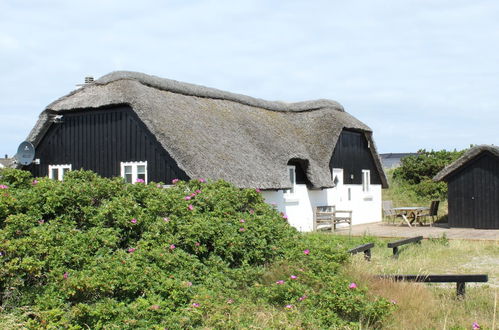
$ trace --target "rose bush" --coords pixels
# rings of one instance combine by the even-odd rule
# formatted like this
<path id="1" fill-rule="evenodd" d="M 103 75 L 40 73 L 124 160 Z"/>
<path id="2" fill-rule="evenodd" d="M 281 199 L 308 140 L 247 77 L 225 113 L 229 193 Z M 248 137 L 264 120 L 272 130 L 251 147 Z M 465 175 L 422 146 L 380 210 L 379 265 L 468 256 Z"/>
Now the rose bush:
<path id="1" fill-rule="evenodd" d="M 338 275 L 341 265 L 348 260 L 345 248 L 317 236 L 300 234 L 271 206 L 265 203 L 261 194 L 256 189 L 239 189 L 224 181 L 208 182 L 204 180 L 178 181 L 166 189 L 154 183 L 125 184 L 121 178 L 106 179 L 88 171 L 74 171 L 67 173 L 63 182 L 42 178 L 33 179 L 26 171 L 0 170 L 0 185 L 6 186 L 0 193 L 0 303 L 4 313 L 8 313 L 26 327 L 105 328 L 179 328 L 203 326 L 226 327 L 226 316 L 232 312 L 234 324 L 254 324 L 242 319 L 242 310 L 249 308 L 278 309 L 283 317 L 306 326 L 318 327 L 349 324 L 367 319 L 373 324 L 378 324 L 390 310 L 380 300 L 369 297 L 364 289 L 348 290 L 348 280 Z M 301 310 L 306 317 L 299 318 L 296 310 Z M 281 279 L 285 281 L 282 286 L 275 283 Z"/>

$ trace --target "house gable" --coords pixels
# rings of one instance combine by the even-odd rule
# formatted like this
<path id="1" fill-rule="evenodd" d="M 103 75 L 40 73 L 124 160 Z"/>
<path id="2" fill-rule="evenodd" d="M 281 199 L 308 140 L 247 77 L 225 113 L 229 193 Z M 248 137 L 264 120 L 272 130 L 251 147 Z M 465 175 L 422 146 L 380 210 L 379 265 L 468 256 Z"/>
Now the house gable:
<path id="1" fill-rule="evenodd" d="M 333 168 L 339 168 L 343 169 L 343 184 L 362 184 L 362 170 L 370 170 L 371 184 L 382 184 L 382 183 L 379 171 L 376 166 L 375 160 L 368 141 L 364 133 L 362 132 L 346 129 L 344 129 L 341 133 L 330 161 L 330 165 L 331 173 Z"/>
<path id="2" fill-rule="evenodd" d="M 105 177 L 113 177 L 120 176 L 120 162 L 130 162 L 147 161 L 148 181 L 163 182 L 168 183 L 175 178 L 186 180 L 188 176 L 178 166 L 175 160 L 168 154 L 133 111 L 129 107 L 124 105 L 98 109 L 64 112 L 59 113 L 62 117 L 62 123 L 52 123 L 43 137 L 36 146 L 36 158 L 40 159 L 40 165 L 30 164 L 29 168 L 35 176 L 48 176 L 48 166 L 58 164 L 71 164 L 72 169 L 82 169 L 94 171 Z"/>

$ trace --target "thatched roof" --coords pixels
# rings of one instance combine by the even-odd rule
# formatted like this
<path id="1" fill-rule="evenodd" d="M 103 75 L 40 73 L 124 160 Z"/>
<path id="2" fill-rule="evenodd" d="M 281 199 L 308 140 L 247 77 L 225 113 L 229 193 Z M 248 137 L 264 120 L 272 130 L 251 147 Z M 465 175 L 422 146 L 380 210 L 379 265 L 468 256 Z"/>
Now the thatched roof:
<path id="1" fill-rule="evenodd" d="M 435 181 L 446 181 L 447 177 L 456 171 L 459 170 L 469 162 L 484 152 L 489 152 L 499 158 L 499 147 L 490 145 L 479 145 L 473 147 L 467 151 L 459 158 L 455 161 L 447 166 L 438 173 L 433 179 Z"/>
<path id="2" fill-rule="evenodd" d="M 364 132 L 370 142 L 373 155 L 385 187 L 386 179 L 373 143 L 371 129 L 345 111 L 336 101 L 320 100 L 294 103 L 272 102 L 209 88 L 156 77 L 140 73 L 119 71 L 109 74 L 72 92 L 50 104 L 42 114 L 28 139 L 36 146 L 50 124 L 48 119 L 50 114 L 69 111 L 88 110 L 114 105 L 129 105 L 165 149 L 190 178 L 226 179 L 240 187 L 252 187 L 264 189 L 289 189 L 290 183 L 286 168 L 288 161 L 293 158 L 308 160 L 309 165 L 306 171 L 309 180 L 314 188 L 333 187 L 329 164 L 336 142 L 343 128 L 349 128 Z"/>

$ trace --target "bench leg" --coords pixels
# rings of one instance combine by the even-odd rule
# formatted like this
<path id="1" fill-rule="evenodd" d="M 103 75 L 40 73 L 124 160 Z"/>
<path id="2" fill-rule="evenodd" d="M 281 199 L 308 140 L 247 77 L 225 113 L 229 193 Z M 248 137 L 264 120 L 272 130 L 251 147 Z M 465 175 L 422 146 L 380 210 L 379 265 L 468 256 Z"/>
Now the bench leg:
<path id="1" fill-rule="evenodd" d="M 399 253 L 398 247 L 394 247 L 392 248 L 393 250 L 393 257 L 397 258 Z"/>
<path id="2" fill-rule="evenodd" d="M 364 256 L 365 260 L 370 261 L 371 259 L 371 250 L 369 249 L 364 251 Z"/>
<path id="3" fill-rule="evenodd" d="M 456 291 L 457 297 L 460 298 L 464 298 L 465 296 L 465 289 L 466 283 L 464 282 L 457 282 Z"/>

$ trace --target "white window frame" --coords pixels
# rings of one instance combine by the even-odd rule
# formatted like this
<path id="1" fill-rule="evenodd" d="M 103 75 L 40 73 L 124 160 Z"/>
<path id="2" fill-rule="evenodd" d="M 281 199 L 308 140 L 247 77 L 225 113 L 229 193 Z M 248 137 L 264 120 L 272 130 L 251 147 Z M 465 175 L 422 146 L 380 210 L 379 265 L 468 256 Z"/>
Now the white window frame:
<path id="1" fill-rule="evenodd" d="M 145 166 L 145 180 L 144 178 L 145 183 L 148 183 L 148 176 L 147 161 L 139 161 L 135 162 L 121 162 L 120 165 L 120 176 L 126 180 L 125 175 L 125 167 L 127 166 L 131 166 L 132 168 L 132 182 L 130 183 L 136 183 L 138 176 L 138 166 Z"/>
<path id="2" fill-rule="evenodd" d="M 291 174 L 290 177 L 291 184 L 292 188 L 290 189 L 285 190 L 284 194 L 289 197 L 294 195 L 296 191 L 296 166 L 292 165 L 288 165 L 287 167 L 287 171 L 288 175 Z M 289 172 L 292 171 L 292 173 Z"/>
<path id="3" fill-rule="evenodd" d="M 49 165 L 48 168 L 48 174 L 50 179 L 56 180 L 63 181 L 65 170 L 71 171 L 72 169 L 72 165 L 70 164 L 61 164 L 57 165 Z M 58 169 L 57 178 L 54 178 L 53 173 L 52 173 L 54 169 Z"/>
<path id="4" fill-rule="evenodd" d="M 370 190 L 370 170 L 362 170 L 362 188 L 363 192 L 368 193 Z"/>

